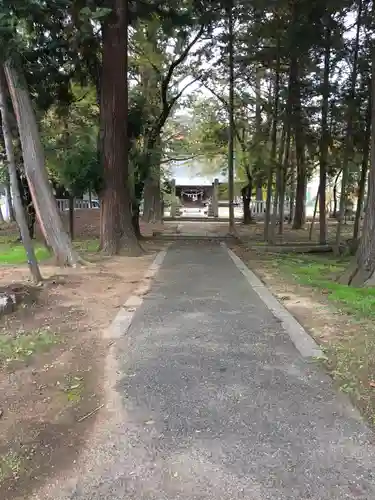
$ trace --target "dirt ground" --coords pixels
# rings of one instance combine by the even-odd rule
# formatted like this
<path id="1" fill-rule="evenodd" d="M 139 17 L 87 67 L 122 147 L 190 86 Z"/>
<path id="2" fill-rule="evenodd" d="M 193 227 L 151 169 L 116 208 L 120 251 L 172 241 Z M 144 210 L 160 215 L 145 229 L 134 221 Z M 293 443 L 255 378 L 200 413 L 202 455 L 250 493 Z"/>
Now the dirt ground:
<path id="1" fill-rule="evenodd" d="M 138 258 L 121 257 L 97 261 L 93 264 L 80 269 L 59 269 L 46 265 L 42 267 L 43 276 L 47 278 L 45 286 L 38 288 L 23 285 L 29 276 L 25 267 L 1 267 L 0 287 L 11 287 L 27 294 L 27 300 L 13 313 L 0 318 L 0 500 L 27 499 L 34 488 L 56 472 L 73 463 L 98 415 L 103 403 L 102 380 L 103 362 L 108 346 L 101 335 L 139 282 L 161 246 L 151 243 L 144 243 L 147 254 Z"/>
<path id="2" fill-rule="evenodd" d="M 298 320 L 316 339 L 321 344 L 327 343 L 333 337 L 337 338 L 345 337 L 346 333 L 353 331 L 353 321 L 349 316 L 332 307 L 325 298 L 323 294 L 310 288 L 304 287 L 280 274 L 271 264 L 273 257 L 272 252 L 265 252 L 262 247 L 264 224 L 257 224 L 246 226 L 239 224 L 236 229 L 242 244 L 233 245 L 233 250 L 239 255 L 270 289 L 273 293 Z M 302 229 L 294 231 L 289 223 L 284 225 L 283 235 L 277 237 L 277 243 L 289 245 L 309 243 L 310 222 Z M 330 219 L 327 224 L 327 241 L 331 242 L 335 241 L 337 222 Z M 344 240 L 352 237 L 353 223 L 349 222 L 342 228 L 342 239 Z M 311 241 L 315 243 L 319 238 L 319 223 L 314 223 Z"/>
<path id="3" fill-rule="evenodd" d="M 321 345 L 327 343 L 333 338 L 344 338 L 346 334 L 353 331 L 353 322 L 351 317 L 334 308 L 324 297 L 321 292 L 315 291 L 311 288 L 307 288 L 295 282 L 291 279 L 287 280 L 285 276 L 280 274 L 276 268 L 272 266 L 273 255 L 270 253 L 265 253 L 262 249 L 256 250 L 247 248 L 245 245 L 236 244 L 231 247 L 236 253 L 258 276 L 278 299 L 297 319 L 312 335 Z"/>
<path id="4" fill-rule="evenodd" d="M 79 240 L 92 239 L 99 238 L 100 232 L 100 210 L 91 209 L 75 210 L 74 229 L 75 238 Z M 15 223 L 5 223 L 0 225 L 0 237 L 8 237 L 16 239 L 19 235 L 17 227 Z M 147 223 L 141 220 L 140 221 L 140 228 L 143 236 L 152 236 L 154 230 L 163 230 L 163 224 L 157 223 Z M 68 231 L 69 229 L 68 214 L 64 213 L 62 217 L 64 228 Z M 36 224 L 35 231 L 36 240 L 42 240 L 41 232 L 38 224 Z"/>
<path id="5" fill-rule="evenodd" d="M 276 244 L 281 243 L 308 243 L 310 240 L 310 228 L 311 222 L 307 222 L 304 228 L 299 230 L 293 230 L 290 224 L 285 223 L 283 229 L 283 234 L 279 236 L 278 232 L 279 226 L 277 226 L 276 233 Z M 240 238 L 244 241 L 251 243 L 259 243 L 263 242 L 264 230 L 264 223 L 257 223 L 249 225 L 237 224 L 236 226 L 236 230 Z M 337 220 L 327 220 L 327 240 L 329 244 L 335 241 L 337 224 Z M 353 229 L 353 223 L 350 221 L 343 225 L 342 232 L 342 239 L 344 240 L 352 237 Z M 311 242 L 315 243 L 319 241 L 319 223 L 315 223 L 313 226 Z"/>

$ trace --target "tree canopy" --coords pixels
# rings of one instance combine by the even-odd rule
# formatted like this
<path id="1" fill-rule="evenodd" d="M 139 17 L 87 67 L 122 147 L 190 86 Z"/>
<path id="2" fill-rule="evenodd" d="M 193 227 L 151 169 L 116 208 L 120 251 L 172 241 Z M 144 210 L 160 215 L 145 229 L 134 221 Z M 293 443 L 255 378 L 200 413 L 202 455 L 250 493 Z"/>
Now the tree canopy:
<path id="1" fill-rule="evenodd" d="M 319 175 L 319 190 L 315 195 L 320 226 L 320 243 L 326 242 L 326 217 L 328 213 L 328 185 L 335 185 L 333 216 L 337 216 L 336 252 L 340 251 L 342 221 L 353 198 L 357 199 L 354 238 L 358 238 L 360 221 L 365 201 L 370 160 L 372 59 L 374 34 L 374 2 L 370 0 L 283 0 L 163 1 L 87 0 L 0 0 L 1 61 L 12 65 L 22 77 L 29 92 L 47 161 L 45 167 L 50 178 L 64 186 L 67 192 L 79 197 L 86 189 L 95 190 L 102 202 L 102 249 L 113 254 L 124 248 L 136 250 L 140 202 L 144 199 L 144 216 L 148 221 L 161 218 L 161 178 L 166 175 L 171 161 L 199 158 L 208 172 L 226 174 L 231 158 L 227 144 L 233 139 L 236 177 L 243 183 L 244 223 L 251 222 L 250 202 L 268 187 L 265 238 L 272 241 L 279 218 L 279 232 L 283 231 L 283 208 L 288 202 L 294 229 L 305 225 L 306 184 L 315 175 Z M 233 104 L 229 95 L 229 64 L 233 64 Z M 230 126 L 229 111 L 233 108 L 234 124 Z M 14 108 L 13 122 L 21 120 Z M 232 22 L 233 36 L 227 29 Z M 14 126 L 14 140 L 19 135 Z"/>

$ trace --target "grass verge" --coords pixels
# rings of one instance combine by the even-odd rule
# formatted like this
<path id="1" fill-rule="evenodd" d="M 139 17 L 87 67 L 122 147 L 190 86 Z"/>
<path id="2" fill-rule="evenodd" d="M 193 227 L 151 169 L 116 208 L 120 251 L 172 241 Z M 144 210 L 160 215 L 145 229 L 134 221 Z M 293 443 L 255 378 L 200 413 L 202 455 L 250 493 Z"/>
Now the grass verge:
<path id="1" fill-rule="evenodd" d="M 342 310 L 361 319 L 368 318 L 375 320 L 375 288 L 357 288 L 337 283 L 337 277 L 344 272 L 349 263 L 348 259 L 336 259 L 332 257 L 311 255 L 287 255 L 276 258 L 272 264 L 286 274 L 293 276 L 299 283 L 316 288 L 338 307 Z"/>
<path id="2" fill-rule="evenodd" d="M 25 249 L 21 243 L 10 240 L 7 237 L 0 240 L 0 265 L 10 265 L 23 264 L 27 263 L 27 259 Z M 77 251 L 84 253 L 93 253 L 98 250 L 99 242 L 96 238 L 92 240 L 84 240 L 72 242 Z M 49 251 L 41 244 L 35 241 L 34 248 L 36 256 L 38 261 L 44 261 L 51 257 Z"/>
<path id="3" fill-rule="evenodd" d="M 357 288 L 337 283 L 337 279 L 350 263 L 348 259 L 337 259 L 330 255 L 321 255 L 279 254 L 271 259 L 263 257 L 257 264 L 256 270 L 259 264 L 260 274 L 264 271 L 264 279 L 271 289 L 280 282 L 300 297 L 302 304 L 304 295 L 314 302 L 317 310 L 323 305 L 328 303 L 327 315 L 325 319 L 332 333 L 322 347 L 325 357 L 323 361 L 340 390 L 348 395 L 371 424 L 375 427 L 375 288 Z M 313 314 L 304 318 L 297 315 L 297 319 L 311 329 L 319 342 L 319 323 L 315 329 Z M 255 264 L 249 261 L 250 267 Z"/>
<path id="4" fill-rule="evenodd" d="M 0 244 L 0 265 L 7 265 L 22 264 L 27 263 L 27 259 L 25 250 L 21 243 L 14 243 L 12 244 Z M 48 259 L 50 256 L 48 250 L 43 246 L 35 243 L 34 248 L 36 257 L 38 261 L 42 261 Z"/>

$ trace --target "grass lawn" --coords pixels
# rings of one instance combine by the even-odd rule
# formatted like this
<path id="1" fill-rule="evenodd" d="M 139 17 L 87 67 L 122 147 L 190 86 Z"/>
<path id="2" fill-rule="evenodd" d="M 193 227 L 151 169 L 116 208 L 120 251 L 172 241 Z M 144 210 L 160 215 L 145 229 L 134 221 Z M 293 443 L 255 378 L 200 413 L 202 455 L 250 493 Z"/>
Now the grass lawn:
<path id="1" fill-rule="evenodd" d="M 0 239 L 0 265 L 9 265 L 24 264 L 27 262 L 26 253 L 22 244 L 17 242 L 15 244 L 15 238 L 4 237 Z M 93 253 L 98 249 L 99 241 L 97 240 L 83 240 L 74 242 L 73 244 L 77 251 L 85 253 Z M 47 259 L 51 256 L 47 249 L 41 244 L 35 241 L 34 246 L 37 260 L 42 261 Z"/>
<path id="2" fill-rule="evenodd" d="M 344 272 L 349 263 L 349 259 L 337 259 L 327 256 L 310 255 L 288 255 L 279 257 L 273 262 L 273 266 L 278 267 L 282 272 L 293 276 L 299 283 L 319 289 L 323 293 L 337 306 L 341 309 L 360 318 L 370 318 L 375 319 L 375 288 L 356 288 L 340 284 L 336 282 L 337 277 Z"/>
<path id="3" fill-rule="evenodd" d="M 338 325 L 337 334 L 322 348 L 326 356 L 325 363 L 340 389 L 351 397 L 371 424 L 375 426 L 375 288 L 356 288 L 338 284 L 335 279 L 346 269 L 349 262 L 347 259 L 338 260 L 331 256 L 310 255 L 282 255 L 275 258 L 272 263 L 287 281 L 291 279 L 304 286 L 307 294 L 310 287 L 320 294 L 330 302 L 347 317 L 349 324 L 349 330 L 343 336 Z"/>

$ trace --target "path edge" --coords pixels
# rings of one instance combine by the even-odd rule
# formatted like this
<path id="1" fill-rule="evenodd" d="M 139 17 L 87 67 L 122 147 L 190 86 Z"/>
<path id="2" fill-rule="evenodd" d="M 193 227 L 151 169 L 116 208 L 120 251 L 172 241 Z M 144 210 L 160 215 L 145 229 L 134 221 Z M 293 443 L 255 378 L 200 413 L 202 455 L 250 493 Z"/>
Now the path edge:
<path id="1" fill-rule="evenodd" d="M 103 335 L 106 340 L 116 340 L 127 334 L 130 327 L 137 309 L 142 305 L 144 297 L 149 291 L 154 277 L 156 276 L 165 258 L 168 251 L 168 247 L 158 252 L 151 264 L 147 269 L 138 285 L 131 295 L 127 299 L 120 309 L 110 325 Z"/>
<path id="2" fill-rule="evenodd" d="M 76 459 L 71 466 L 58 472 L 52 479 L 47 481 L 30 494 L 30 500 L 59 500 L 72 499 L 83 495 L 84 484 L 80 484 L 83 479 L 87 478 L 88 483 L 96 481 L 98 466 L 100 474 L 102 462 L 98 458 L 106 462 L 113 452 L 113 446 L 110 433 L 117 433 L 117 428 L 123 426 L 126 419 L 126 412 L 121 395 L 116 386 L 121 379 L 120 361 L 118 357 L 119 341 L 125 339 L 135 314 L 152 284 L 152 279 L 157 275 L 169 249 L 169 245 L 156 254 L 152 262 L 146 270 L 138 285 L 122 306 L 108 327 L 101 332 L 101 338 L 107 345 L 107 351 L 104 357 L 104 366 L 102 383 L 103 389 L 103 404 L 98 409 L 94 426 L 90 432 L 85 438 L 85 442 Z"/>
<path id="3" fill-rule="evenodd" d="M 280 320 L 284 329 L 288 334 L 293 343 L 297 349 L 304 358 L 319 358 L 324 355 L 316 342 L 296 319 L 277 299 L 255 274 L 246 265 L 223 241 L 220 245 L 225 249 L 233 262 L 246 279 L 250 285 L 274 316 Z"/>

